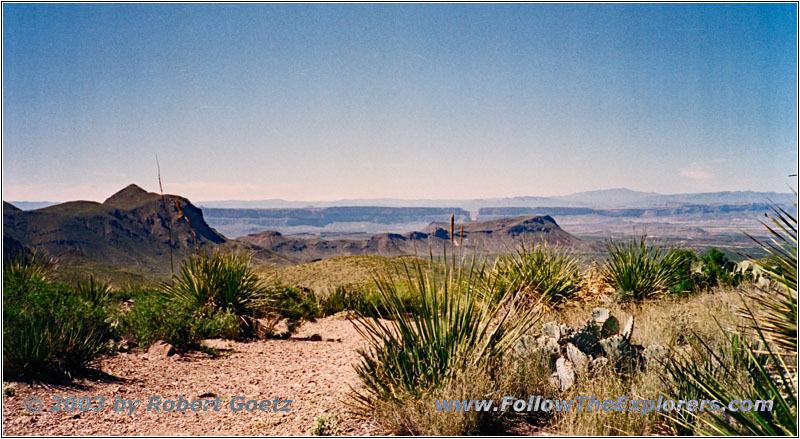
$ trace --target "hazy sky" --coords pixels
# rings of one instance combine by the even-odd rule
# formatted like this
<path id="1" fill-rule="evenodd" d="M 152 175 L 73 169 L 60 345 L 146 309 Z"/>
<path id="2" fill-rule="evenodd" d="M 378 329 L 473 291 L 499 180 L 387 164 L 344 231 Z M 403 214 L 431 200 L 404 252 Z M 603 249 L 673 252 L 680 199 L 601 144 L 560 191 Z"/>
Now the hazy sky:
<path id="1" fill-rule="evenodd" d="M 797 173 L 797 8 L 795 4 L 529 5 L 340 5 L 192 4 L 149 5 L 5 4 L 3 8 L 3 200 L 102 200 L 130 182 L 157 191 L 156 153 L 160 162 L 165 191 L 184 195 L 195 201 L 222 199 L 457 198 L 560 194 L 616 187 L 667 193 L 749 189 L 787 191 L 788 175 Z"/>

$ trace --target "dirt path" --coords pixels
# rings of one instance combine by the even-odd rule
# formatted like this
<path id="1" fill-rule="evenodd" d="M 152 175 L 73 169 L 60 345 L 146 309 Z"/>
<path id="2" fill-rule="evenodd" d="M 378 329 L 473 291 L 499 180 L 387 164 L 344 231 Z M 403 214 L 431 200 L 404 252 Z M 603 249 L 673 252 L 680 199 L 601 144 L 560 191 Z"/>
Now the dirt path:
<path id="1" fill-rule="evenodd" d="M 375 427 L 368 422 L 356 420 L 348 414 L 344 402 L 351 385 L 358 386 L 358 379 L 352 366 L 357 359 L 356 349 L 363 343 L 349 321 L 332 317 L 304 325 L 294 338 L 287 340 L 270 340 L 247 343 L 221 342 L 232 349 L 230 355 L 214 358 L 201 353 L 192 353 L 151 360 L 142 352 L 124 353 L 101 361 L 102 371 L 118 379 L 105 381 L 84 380 L 70 387 L 46 387 L 21 383 L 11 384 L 16 388 L 13 396 L 3 395 L 3 428 L 6 435 L 308 435 L 318 418 L 338 415 L 341 419 L 342 434 L 355 435 L 375 434 Z M 53 396 L 69 397 L 101 396 L 106 398 L 105 407 L 99 411 L 48 412 L 44 410 L 35 414 L 28 414 L 23 404 L 29 396 L 37 396 L 49 409 Z M 147 404 L 152 396 L 175 400 L 182 396 L 188 400 L 200 399 L 212 401 L 218 396 L 221 400 L 218 412 L 209 403 L 207 411 L 159 412 L 147 411 Z M 267 399 L 274 403 L 275 397 L 292 401 L 289 412 L 233 411 L 229 405 L 235 395 L 259 401 Z M 128 400 L 140 400 L 141 404 L 130 414 L 113 411 L 112 407 L 117 397 Z M 324 341 L 299 340 L 318 333 Z"/>

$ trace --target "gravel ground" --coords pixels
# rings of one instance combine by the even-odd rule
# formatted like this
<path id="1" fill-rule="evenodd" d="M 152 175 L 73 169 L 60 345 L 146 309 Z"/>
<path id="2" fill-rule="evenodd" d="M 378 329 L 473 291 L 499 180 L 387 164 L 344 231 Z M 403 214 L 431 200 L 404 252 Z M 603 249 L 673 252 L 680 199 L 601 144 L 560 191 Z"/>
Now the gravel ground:
<path id="1" fill-rule="evenodd" d="M 85 379 L 68 386 L 47 386 L 22 383 L 3 383 L 15 389 L 13 396 L 3 395 L 3 435 L 277 435 L 308 435 L 318 418 L 336 416 L 341 420 L 339 434 L 356 435 L 376 434 L 374 425 L 354 418 L 344 405 L 350 386 L 358 386 L 358 379 L 353 369 L 357 357 L 356 350 L 363 342 L 349 321 L 332 317 L 304 325 L 295 337 L 287 340 L 266 340 L 246 343 L 219 341 L 216 347 L 232 349 L 217 358 L 195 352 L 150 360 L 144 352 L 123 353 L 101 360 L 100 368 L 110 379 Z M 182 396 L 188 400 L 200 399 L 210 401 L 220 397 L 219 412 L 209 404 L 207 411 L 159 412 L 147 411 L 148 400 L 154 396 L 176 400 Z M 53 404 L 52 396 L 68 397 L 105 396 L 105 407 L 99 411 L 46 412 Z M 232 411 L 229 404 L 235 395 L 255 400 L 292 400 L 289 411 Z M 112 407 L 116 398 L 142 401 L 132 414 L 114 411 Z M 31 414 L 23 405 L 29 396 L 39 397 L 45 407 L 40 413 Z M 306 340 L 314 334 L 320 334 L 322 341 Z M 91 408 L 100 407 L 96 401 Z"/>

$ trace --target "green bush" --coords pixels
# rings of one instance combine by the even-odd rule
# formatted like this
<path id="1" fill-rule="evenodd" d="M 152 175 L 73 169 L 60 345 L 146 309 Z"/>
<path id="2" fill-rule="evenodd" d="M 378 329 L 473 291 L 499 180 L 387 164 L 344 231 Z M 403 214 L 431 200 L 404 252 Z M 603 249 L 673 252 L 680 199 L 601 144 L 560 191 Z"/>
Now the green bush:
<path id="1" fill-rule="evenodd" d="M 738 267 L 736 263 L 732 261 L 721 251 L 715 248 L 711 248 L 708 252 L 701 256 L 703 281 L 704 285 L 708 288 L 719 286 L 737 286 L 744 280 L 748 278 Z"/>
<path id="2" fill-rule="evenodd" d="M 670 293 L 686 295 L 695 293 L 701 290 L 705 284 L 703 276 L 699 271 L 700 262 L 696 254 L 693 250 L 685 249 L 673 249 L 668 252 L 667 258 L 674 264 L 676 269 L 673 284 L 670 288 Z"/>
<path id="3" fill-rule="evenodd" d="M 339 286 L 327 297 L 320 300 L 321 315 L 328 316 L 343 311 L 352 311 L 362 315 L 374 317 L 389 318 L 390 314 L 382 295 L 375 287 L 365 286 Z M 420 306 L 418 298 L 409 290 L 401 287 L 398 291 L 399 299 L 404 309 L 410 313 L 414 313 Z"/>
<path id="4" fill-rule="evenodd" d="M 287 329 L 289 334 L 293 333 L 303 321 L 314 321 L 321 314 L 313 293 L 306 293 L 299 288 L 287 286 L 279 282 L 275 282 L 274 284 L 264 289 L 261 297 L 253 301 L 253 305 L 254 309 L 258 310 L 259 316 L 264 315 L 272 317 L 276 319 L 286 319 Z"/>
<path id="5" fill-rule="evenodd" d="M 319 301 L 320 311 L 323 316 L 329 316 L 344 311 L 367 311 L 369 305 L 370 297 L 367 288 L 355 286 L 338 286 L 330 295 Z"/>
<path id="6" fill-rule="evenodd" d="M 529 248 L 523 244 L 513 255 L 501 257 L 495 266 L 495 272 L 498 294 L 509 292 L 513 294 L 531 295 L 537 300 L 541 299 L 547 303 L 558 306 L 567 302 L 580 291 L 583 278 L 580 269 L 580 261 L 569 249 L 542 245 L 535 245 Z"/>
<path id="7" fill-rule="evenodd" d="M 108 314 L 103 308 L 84 299 L 64 285 L 46 281 L 36 267 L 26 270 L 19 265 L 4 271 L 3 286 L 3 369 L 10 375 L 31 379 L 56 380 L 82 372 L 100 355 L 108 351 L 113 334 Z"/>
<path id="8" fill-rule="evenodd" d="M 163 340 L 179 348 L 197 348 L 201 340 L 209 338 L 223 338 L 234 339 L 240 336 L 241 321 L 239 317 L 230 310 L 214 310 L 209 307 L 199 307 L 193 302 L 168 297 L 157 291 L 146 291 L 140 291 L 133 299 L 135 306 L 121 317 L 122 333 L 136 341 L 144 350 L 156 341 Z"/>
<path id="9" fill-rule="evenodd" d="M 608 257 L 603 270 L 603 279 L 616 289 L 620 300 L 625 301 L 639 301 L 660 296 L 667 293 L 679 284 L 681 280 L 679 269 L 683 261 L 673 253 L 659 246 L 649 245 L 645 236 L 624 242 L 611 240 L 606 243 Z"/>

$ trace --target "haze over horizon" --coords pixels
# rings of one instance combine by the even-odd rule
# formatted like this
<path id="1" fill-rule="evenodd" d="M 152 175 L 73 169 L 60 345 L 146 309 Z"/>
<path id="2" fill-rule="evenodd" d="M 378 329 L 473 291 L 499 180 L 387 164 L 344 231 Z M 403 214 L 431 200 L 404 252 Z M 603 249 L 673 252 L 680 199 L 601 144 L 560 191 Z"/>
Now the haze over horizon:
<path id="1" fill-rule="evenodd" d="M 563 195 L 612 187 L 665 194 L 746 190 L 787 192 L 797 168 L 797 5 L 788 4 L 656 4 L 362 5 L 170 4 L 3 4 L 3 199 L 33 201 L 103 200 L 131 182 L 157 193 L 157 154 L 165 191 L 199 202 L 216 200 L 465 199 Z"/>

